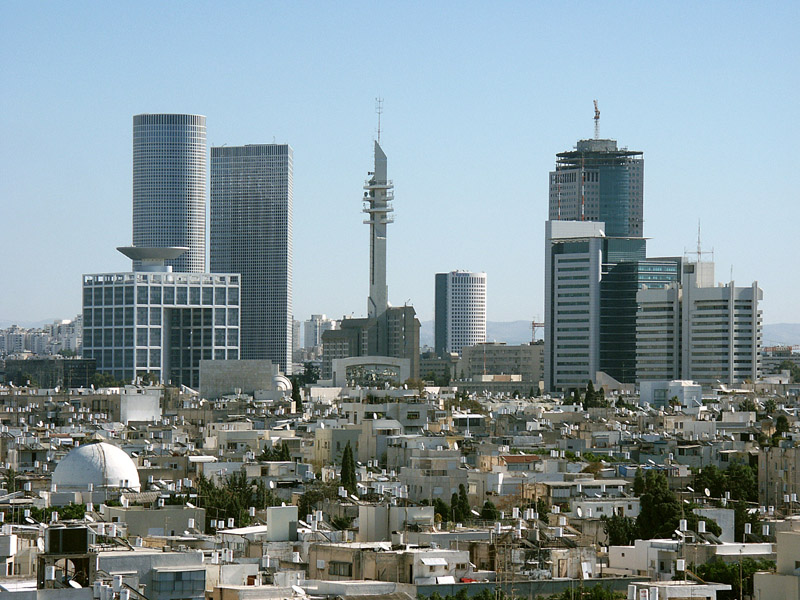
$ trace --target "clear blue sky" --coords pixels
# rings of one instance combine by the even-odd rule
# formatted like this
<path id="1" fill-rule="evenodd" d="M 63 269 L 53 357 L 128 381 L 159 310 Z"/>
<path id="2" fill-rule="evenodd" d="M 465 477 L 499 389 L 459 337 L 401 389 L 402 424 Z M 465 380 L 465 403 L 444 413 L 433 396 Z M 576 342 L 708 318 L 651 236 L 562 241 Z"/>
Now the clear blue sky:
<path id="1" fill-rule="evenodd" d="M 114 249 L 131 241 L 131 115 L 144 112 L 189 112 L 207 115 L 210 145 L 287 142 L 294 147 L 294 314 L 300 320 L 320 311 L 336 317 L 365 314 L 368 285 L 368 230 L 360 212 L 363 181 L 371 167 L 375 96 L 385 98 L 382 139 L 395 189 L 396 221 L 389 230 L 389 293 L 392 304 L 414 303 L 421 320 L 433 318 L 434 274 L 459 268 L 487 272 L 489 320 L 541 319 L 543 312 L 543 235 L 547 209 L 547 179 L 556 153 L 593 134 L 592 99 L 601 103 L 601 135 L 645 153 L 645 229 L 651 255 L 679 255 L 695 247 L 698 219 L 705 247 L 715 250 L 718 279 L 746 285 L 757 279 L 765 292 L 765 323 L 800 322 L 798 147 L 800 140 L 800 2 L 683 2 L 167 2 L 8 2 L 0 3 L 0 220 L 4 250 L 0 259 L 0 320 L 32 321 L 73 316 L 80 311 L 81 274 L 127 270 L 130 263 Z"/>

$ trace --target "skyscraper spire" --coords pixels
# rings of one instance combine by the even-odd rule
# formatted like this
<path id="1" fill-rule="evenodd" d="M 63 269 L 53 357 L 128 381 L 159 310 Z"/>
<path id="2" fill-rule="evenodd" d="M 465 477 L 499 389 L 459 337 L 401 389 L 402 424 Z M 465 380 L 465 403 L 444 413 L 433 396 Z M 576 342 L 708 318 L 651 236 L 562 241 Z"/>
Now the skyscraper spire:
<path id="1" fill-rule="evenodd" d="M 363 211 L 369 218 L 363 222 L 370 225 L 370 291 L 368 301 L 368 317 L 377 317 L 384 313 L 388 307 L 388 288 L 386 280 L 387 225 L 393 221 L 392 213 L 393 183 L 387 179 L 387 159 L 377 139 L 374 143 L 374 169 L 364 186 Z"/>

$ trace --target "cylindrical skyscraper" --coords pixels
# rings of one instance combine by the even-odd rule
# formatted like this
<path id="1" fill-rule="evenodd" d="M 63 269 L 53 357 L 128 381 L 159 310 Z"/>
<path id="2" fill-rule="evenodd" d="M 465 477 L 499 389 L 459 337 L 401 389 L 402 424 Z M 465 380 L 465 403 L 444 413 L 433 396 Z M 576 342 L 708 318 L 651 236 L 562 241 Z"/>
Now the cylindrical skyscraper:
<path id="1" fill-rule="evenodd" d="M 207 164 L 206 131 L 206 116 L 178 114 L 141 114 L 133 117 L 133 245 L 137 247 L 184 247 L 189 249 L 179 258 L 166 262 L 177 272 L 205 272 L 206 188 Z M 134 270 L 140 266 L 134 260 Z"/>
<path id="2" fill-rule="evenodd" d="M 487 274 L 482 272 L 452 271 L 454 272 L 436 274 L 435 283 L 435 350 L 440 357 L 447 353 L 455 352 L 460 355 L 464 347 L 486 342 L 486 296 Z"/>

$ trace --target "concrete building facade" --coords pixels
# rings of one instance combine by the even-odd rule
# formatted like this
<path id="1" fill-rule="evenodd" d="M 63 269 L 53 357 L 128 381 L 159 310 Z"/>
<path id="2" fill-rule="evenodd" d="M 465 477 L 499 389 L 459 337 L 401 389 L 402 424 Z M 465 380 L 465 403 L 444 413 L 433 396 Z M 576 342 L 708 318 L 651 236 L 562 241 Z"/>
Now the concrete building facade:
<path id="1" fill-rule="evenodd" d="M 733 281 L 723 286 L 714 286 L 714 263 L 709 262 L 683 263 L 681 281 L 662 289 L 642 289 L 637 294 L 638 305 L 636 343 L 638 380 L 685 379 L 709 385 L 723 383 L 729 385 L 758 379 L 761 372 L 762 315 L 759 304 L 764 294 L 755 281 L 750 287 L 736 287 Z"/>

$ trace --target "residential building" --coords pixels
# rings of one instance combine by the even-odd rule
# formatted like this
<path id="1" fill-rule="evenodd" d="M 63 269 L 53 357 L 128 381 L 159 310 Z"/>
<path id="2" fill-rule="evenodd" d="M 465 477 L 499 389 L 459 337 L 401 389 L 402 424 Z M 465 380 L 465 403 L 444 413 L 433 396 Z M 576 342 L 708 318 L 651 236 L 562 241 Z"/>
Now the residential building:
<path id="1" fill-rule="evenodd" d="M 293 150 L 288 144 L 259 144 L 255 145 L 211 147 L 211 186 L 210 263 L 212 272 L 241 274 L 241 334 L 241 358 L 267 360 L 279 365 L 284 373 L 291 374 L 292 352 L 292 220 L 293 198 Z"/>
<path id="2" fill-rule="evenodd" d="M 786 531 L 777 533 L 777 556 L 775 573 L 763 572 L 755 573 L 753 581 L 754 598 L 763 599 L 768 598 L 778 600 L 796 600 L 800 599 L 800 541 L 800 531 Z"/>
<path id="3" fill-rule="evenodd" d="M 177 273 L 201 273 L 205 271 L 206 196 L 207 158 L 205 116 L 185 114 L 141 114 L 133 117 L 133 245 L 139 247 L 186 247 L 186 253 L 166 261 Z M 134 260 L 133 270 L 140 270 L 139 260 Z"/>
<path id="4" fill-rule="evenodd" d="M 750 287 L 736 287 L 733 281 L 723 286 L 714 286 L 714 262 L 687 263 L 681 268 L 681 281 L 659 289 L 642 288 L 637 294 L 638 303 L 636 345 L 638 380 L 693 380 L 706 385 L 731 384 L 757 380 L 761 372 L 762 315 L 759 304 L 764 294 L 755 281 Z"/>
<path id="5" fill-rule="evenodd" d="M 588 139 L 577 141 L 576 149 L 556 154 L 556 169 L 549 174 L 549 220 L 591 221 L 605 223 L 605 234 L 612 237 L 643 237 L 643 186 L 644 166 L 643 153 L 618 147 L 615 139 Z"/>
<path id="6" fill-rule="evenodd" d="M 435 351 L 440 356 L 453 352 L 460 355 L 464 347 L 486 342 L 486 273 L 475 273 L 464 271 L 452 271 L 454 272 L 436 274 L 435 281 Z"/>
<path id="7" fill-rule="evenodd" d="M 783 507 L 788 510 L 792 509 L 792 497 L 796 501 L 800 494 L 800 448 L 783 445 L 777 447 L 765 446 L 760 449 L 758 455 L 758 481 L 759 503 L 763 506 Z"/>
<path id="8" fill-rule="evenodd" d="M 503 342 L 486 342 L 463 348 L 457 371 L 459 379 L 475 379 L 483 375 L 520 375 L 525 386 L 524 392 L 528 392 L 528 387 L 538 387 L 543 375 L 544 346 L 541 342 L 532 344 L 508 345 Z"/>

